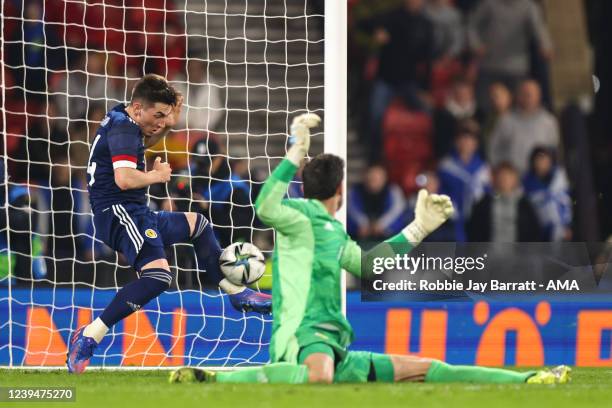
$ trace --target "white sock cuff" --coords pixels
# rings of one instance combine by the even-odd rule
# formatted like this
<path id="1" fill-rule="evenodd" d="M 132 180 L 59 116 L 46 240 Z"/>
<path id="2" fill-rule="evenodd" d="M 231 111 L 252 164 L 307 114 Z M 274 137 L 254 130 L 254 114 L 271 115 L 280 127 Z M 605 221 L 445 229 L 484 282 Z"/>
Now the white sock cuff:
<path id="1" fill-rule="evenodd" d="M 85 327 L 83 334 L 84 336 L 93 338 L 98 343 L 100 343 L 104 336 L 105 336 L 109 329 L 99 317 L 95 319 L 95 320 Z"/>

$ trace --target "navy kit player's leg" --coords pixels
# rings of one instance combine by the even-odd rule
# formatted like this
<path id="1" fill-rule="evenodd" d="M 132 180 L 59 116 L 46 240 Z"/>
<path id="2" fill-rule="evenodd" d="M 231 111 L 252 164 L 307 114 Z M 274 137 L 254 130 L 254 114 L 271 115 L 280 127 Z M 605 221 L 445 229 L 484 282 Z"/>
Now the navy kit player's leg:
<path id="1" fill-rule="evenodd" d="M 164 248 L 179 243 L 190 243 L 194 246 L 198 270 L 206 272 L 208 282 L 219 286 L 229 295 L 229 299 L 235 310 L 247 312 L 252 311 L 264 314 L 271 313 L 272 303 L 271 296 L 263 293 L 257 292 L 244 286 L 237 286 L 225 279 L 220 269 L 219 259 L 222 252 L 221 248 L 210 223 L 202 214 L 193 212 L 174 212 L 160 211 L 157 215 L 158 228 L 162 238 Z"/>
<path id="2" fill-rule="evenodd" d="M 272 304 L 271 296 L 229 283 L 223 278 L 219 265 L 219 258 L 222 251 L 206 218 L 199 213 L 181 213 L 163 212 L 155 213 L 140 205 L 135 209 L 128 206 L 114 205 L 107 215 L 95 217 L 94 221 L 99 228 L 104 241 L 114 249 L 122 252 L 139 273 L 139 279 L 130 283 L 121 289 L 100 316 L 90 324 L 78 330 L 72 337 L 67 363 L 70 371 L 80 373 L 85 369 L 95 349 L 111 327 L 161 294 L 170 287 L 173 278 L 163 248 L 178 243 L 193 242 L 199 269 L 203 267 L 210 276 L 210 281 L 220 286 L 228 293 L 231 303 L 237 310 L 270 313 Z M 104 226 L 111 226 L 105 232 Z"/>
<path id="3" fill-rule="evenodd" d="M 252 311 L 264 314 L 271 313 L 272 303 L 271 296 L 250 289 L 244 286 L 236 286 L 225 279 L 220 270 L 219 260 L 222 250 L 214 234 L 212 227 L 208 221 L 202 214 L 193 212 L 181 213 L 159 212 L 159 228 L 164 238 L 164 246 L 169 246 L 181 242 L 191 242 L 194 247 L 199 270 L 205 269 L 211 283 L 218 285 L 228 294 L 232 306 L 237 310 L 246 312 Z M 188 224 L 189 232 L 188 239 L 184 240 L 180 229 L 183 213 Z"/>
<path id="4" fill-rule="evenodd" d="M 117 204 L 94 216 L 94 223 L 99 237 L 114 250 L 121 252 L 138 273 L 138 279 L 129 283 L 119 290 L 111 302 L 97 319 L 88 325 L 80 328 L 74 333 L 69 342 L 67 364 L 70 372 L 80 373 L 86 368 L 95 349 L 110 328 L 123 319 L 138 310 L 170 287 L 173 277 L 165 255 L 163 242 L 157 229 L 157 216 L 144 205 L 140 204 Z"/>

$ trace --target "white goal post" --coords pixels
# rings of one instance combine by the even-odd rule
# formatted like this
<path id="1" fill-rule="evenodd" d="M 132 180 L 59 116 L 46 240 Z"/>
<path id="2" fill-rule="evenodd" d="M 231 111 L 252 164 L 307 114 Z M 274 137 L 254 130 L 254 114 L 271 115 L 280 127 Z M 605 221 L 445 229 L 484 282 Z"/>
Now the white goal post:
<path id="1" fill-rule="evenodd" d="M 325 130 L 324 147 L 325 152 L 335 154 L 347 160 L 347 31 L 347 1 L 341 0 L 339 1 L 325 1 L 325 101 L 324 108 L 326 112 L 324 126 Z M 343 310 L 346 315 L 346 272 L 342 273 Z M 346 205 L 343 205 L 336 216 L 346 227 Z M 347 176 L 345 167 L 344 190 L 347 193 Z"/>

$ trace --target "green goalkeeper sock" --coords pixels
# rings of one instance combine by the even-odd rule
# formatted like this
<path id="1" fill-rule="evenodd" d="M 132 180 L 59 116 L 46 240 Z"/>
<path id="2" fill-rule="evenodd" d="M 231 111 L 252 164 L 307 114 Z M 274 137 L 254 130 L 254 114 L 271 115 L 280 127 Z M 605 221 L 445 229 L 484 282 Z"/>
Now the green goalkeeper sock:
<path id="1" fill-rule="evenodd" d="M 524 372 L 518 372 L 510 370 L 501 369 L 476 366 L 450 365 L 441 361 L 433 360 L 425 378 L 425 382 L 453 382 L 476 383 L 524 383 L 530 377 L 536 373 L 534 371 Z"/>
<path id="2" fill-rule="evenodd" d="M 302 384 L 308 382 L 308 368 L 304 365 L 299 365 L 287 363 L 275 363 L 260 367 L 250 368 L 229 372 L 220 372 L 216 373 L 216 382 L 221 383 L 267 383 L 276 384 Z"/>

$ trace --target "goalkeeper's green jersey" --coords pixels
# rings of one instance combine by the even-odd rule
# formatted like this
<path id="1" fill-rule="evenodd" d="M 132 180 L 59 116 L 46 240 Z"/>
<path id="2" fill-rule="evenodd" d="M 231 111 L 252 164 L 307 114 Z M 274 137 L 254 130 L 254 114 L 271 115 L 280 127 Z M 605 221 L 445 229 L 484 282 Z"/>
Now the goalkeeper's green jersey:
<path id="1" fill-rule="evenodd" d="M 266 181 L 256 201 L 257 214 L 262 221 L 276 230 L 276 237 L 273 258 L 273 325 L 270 352 L 271 360 L 295 362 L 299 351 L 298 332 L 302 330 L 321 329 L 338 333 L 342 347 L 347 347 L 353 339 L 353 331 L 342 310 L 341 270 L 345 269 L 359 278 L 361 272 L 361 249 L 347 234 L 342 224 L 329 214 L 321 201 L 314 199 L 284 199 L 288 184 L 293 179 L 298 167 L 285 158 Z M 403 236 L 398 236 L 401 241 L 406 242 Z"/>

